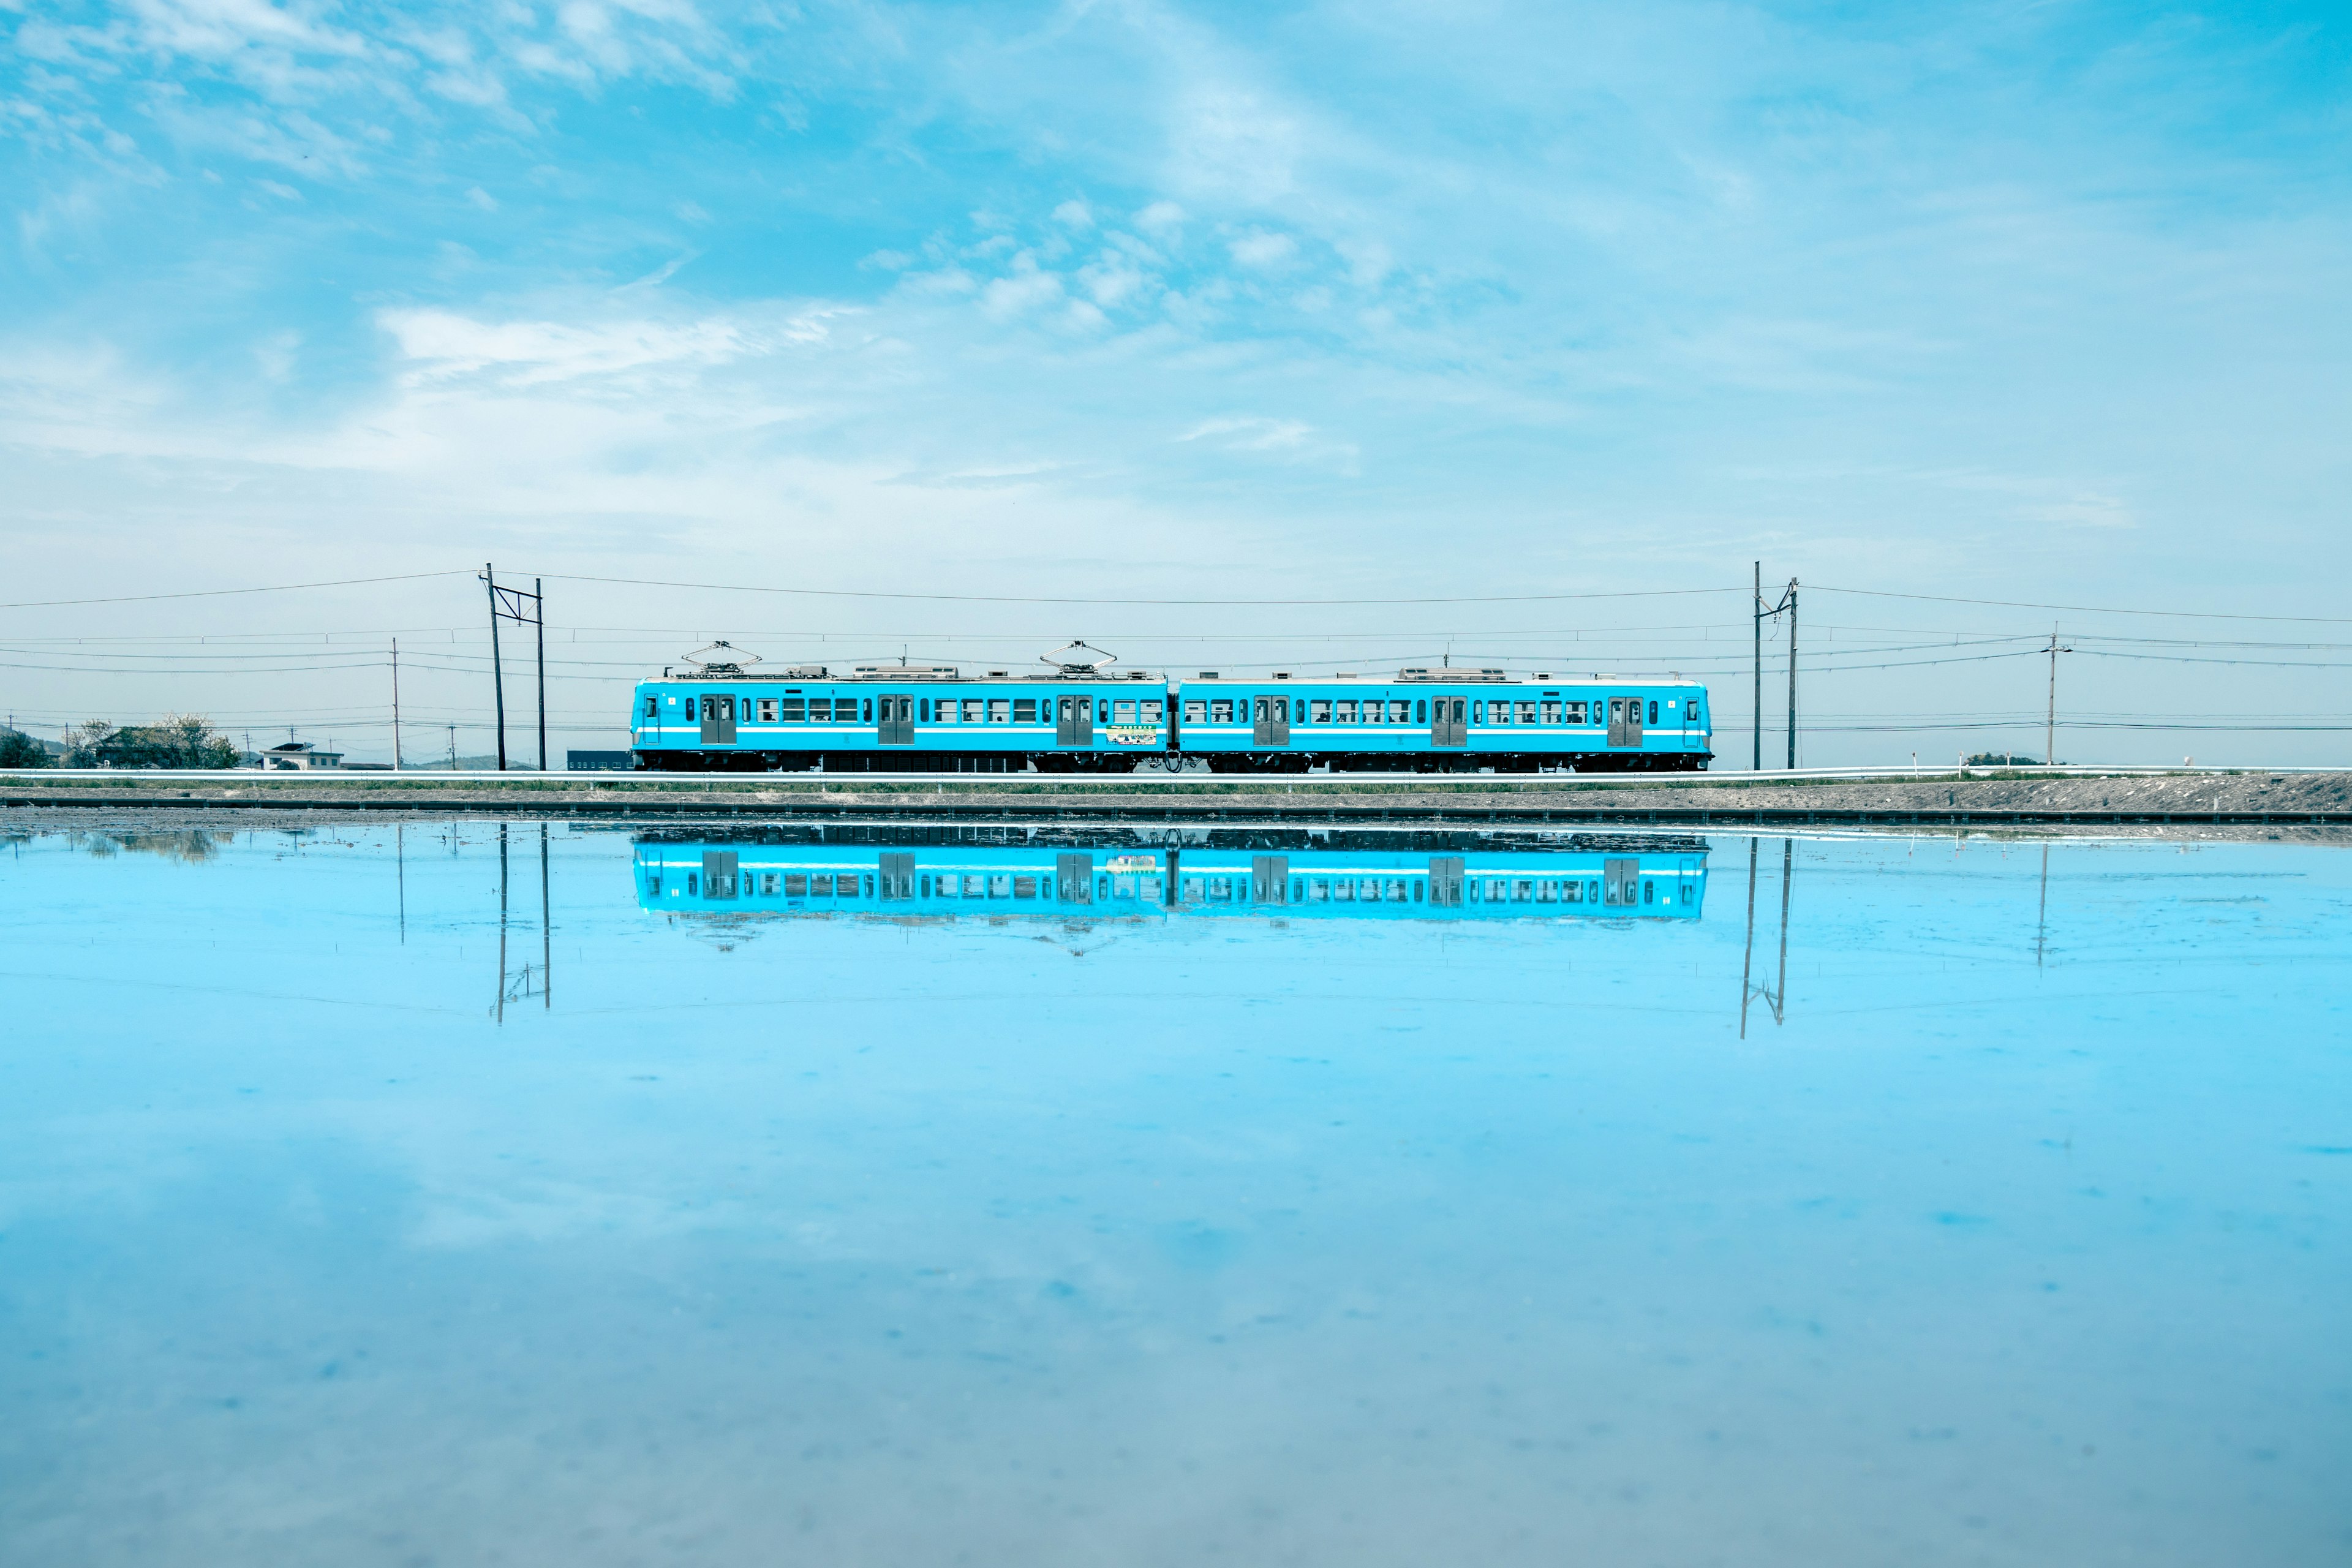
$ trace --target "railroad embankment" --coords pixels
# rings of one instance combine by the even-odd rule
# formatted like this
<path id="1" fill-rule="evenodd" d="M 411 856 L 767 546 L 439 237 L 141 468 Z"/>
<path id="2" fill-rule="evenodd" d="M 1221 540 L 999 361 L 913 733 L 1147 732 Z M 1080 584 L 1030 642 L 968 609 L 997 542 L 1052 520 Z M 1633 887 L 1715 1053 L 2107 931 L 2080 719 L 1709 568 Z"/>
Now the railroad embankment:
<path id="1" fill-rule="evenodd" d="M 2126 823 L 2352 824 L 2352 775 L 2255 773 L 2047 777 L 2024 772 L 1860 781 L 1485 776 L 1436 783 L 1374 774 L 1295 778 L 1085 779 L 965 775 L 909 782 L 803 775 L 661 776 L 593 774 L 488 779 L 421 773 L 268 779 L 247 774 L 198 778 L 64 772 L 0 780 L 0 817 L 20 827 L 70 816 L 126 810 L 308 816 L 352 813 L 554 815 L 606 818 L 767 816 L 817 820 L 937 820 L 1412 822 L 1768 824 L 1948 823 L 1961 826 Z"/>

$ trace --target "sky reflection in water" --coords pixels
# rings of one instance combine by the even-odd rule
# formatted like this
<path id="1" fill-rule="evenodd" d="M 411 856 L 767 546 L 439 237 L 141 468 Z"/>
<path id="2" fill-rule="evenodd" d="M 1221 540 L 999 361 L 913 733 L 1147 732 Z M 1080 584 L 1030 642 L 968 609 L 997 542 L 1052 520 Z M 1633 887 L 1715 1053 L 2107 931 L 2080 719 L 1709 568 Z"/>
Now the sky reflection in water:
<path id="1" fill-rule="evenodd" d="M 16 840 L 1 860 L 9 1005 L 0 1076 L 0 1554 L 12 1563 L 2323 1563 L 2352 1555 L 2344 1219 L 2352 1159 L 2344 1002 L 2352 858 L 2331 847 L 2063 843 L 2043 847 L 1890 838 L 1760 841 L 1733 837 L 1556 856 L 1558 892 L 1629 858 L 1696 886 L 1674 918 L 1552 900 L 1444 908 L 1384 895 L 1433 855 L 1461 855 L 1467 882 L 1501 851 L 1401 845 L 1376 901 L 1254 910 L 1209 901 L 1209 874 L 1336 878 L 1333 851 L 1193 842 L 1159 893 L 1082 906 L 980 896 L 937 914 L 946 859 L 1003 846 L 832 846 L 550 829 L 541 931 L 541 826 L 507 826 L 504 943 L 499 826 Z M 781 878 L 832 862 L 884 877 L 911 852 L 922 919 L 793 902 Z M 717 911 L 700 885 L 706 851 L 779 882 Z M 667 862 L 696 869 L 698 913 L 668 913 L 643 878 Z"/>

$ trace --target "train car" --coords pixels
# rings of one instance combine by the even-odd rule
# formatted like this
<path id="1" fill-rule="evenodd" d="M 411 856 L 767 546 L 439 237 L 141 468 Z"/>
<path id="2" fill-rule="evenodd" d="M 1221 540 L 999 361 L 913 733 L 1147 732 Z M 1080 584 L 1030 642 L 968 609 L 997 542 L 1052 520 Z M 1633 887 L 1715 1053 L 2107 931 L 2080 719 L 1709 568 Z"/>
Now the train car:
<path id="1" fill-rule="evenodd" d="M 651 912 L 699 916 L 834 913 L 935 917 L 1035 915 L 1047 917 L 1279 915 L 1288 918 L 1496 920 L 1578 918 L 1696 920 L 1704 904 L 1706 847 L 1696 839 L 1554 849 L 1299 849 L 1268 855 L 1249 847 L 1074 849 L 1051 846 L 922 845 L 906 847 L 662 838 L 636 844 L 635 872 L 640 907 Z"/>
<path id="2" fill-rule="evenodd" d="M 1209 671 L 1180 684 L 1177 744 L 1184 758 L 1203 758 L 1213 772 L 1303 773 L 1320 764 L 1338 771 L 1473 772 L 1699 770 L 1711 759 L 1711 714 L 1705 688 L 1696 682 L 1512 677 L 1499 668 L 1407 668 L 1391 680 L 1351 675 L 1229 679 Z"/>
<path id="3" fill-rule="evenodd" d="M 633 697 L 631 747 L 639 768 L 675 771 L 979 772 L 1121 772 L 1166 759 L 1170 742 L 1170 693 L 1166 681 L 1141 671 L 1110 675 L 1100 662 L 1059 664 L 1035 674 L 991 669 L 976 677 L 940 665 L 860 665 L 840 673 L 818 665 L 761 671 L 746 661 L 723 659 L 638 683 Z"/>

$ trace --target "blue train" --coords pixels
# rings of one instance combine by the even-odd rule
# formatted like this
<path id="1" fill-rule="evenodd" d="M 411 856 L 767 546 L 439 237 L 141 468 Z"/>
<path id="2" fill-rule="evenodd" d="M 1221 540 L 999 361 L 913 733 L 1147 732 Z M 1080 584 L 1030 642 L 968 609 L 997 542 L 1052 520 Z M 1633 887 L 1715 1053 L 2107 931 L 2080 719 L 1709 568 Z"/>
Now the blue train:
<path id="1" fill-rule="evenodd" d="M 1711 704 L 1697 682 L 1513 676 L 1495 668 L 1405 668 L 1390 679 L 1352 675 L 1228 679 L 1209 670 L 1186 682 L 1049 658 L 1039 674 L 992 669 L 975 677 L 939 665 L 861 665 L 841 673 L 818 665 L 757 672 L 740 661 L 709 662 L 636 685 L 630 742 L 638 768 L 673 770 L 877 772 L 1126 772 L 1200 765 L 1219 773 L 1302 773 L 1318 766 L 1333 771 L 1477 772 L 1699 770 L 1711 759 Z"/>
<path id="2" fill-rule="evenodd" d="M 635 847 L 635 876 L 642 909 L 677 915 L 852 913 L 898 916 L 1051 916 L 1280 914 L 1291 918 L 1486 919 L 1599 918 L 1698 919 L 1706 888 L 1706 846 L 1696 839 L 1543 849 L 1459 847 L 1442 853 L 1400 847 L 1265 850 L 1254 845 L 1075 848 L 1043 843 L 910 845 L 792 844 L 664 837 L 641 839 Z"/>

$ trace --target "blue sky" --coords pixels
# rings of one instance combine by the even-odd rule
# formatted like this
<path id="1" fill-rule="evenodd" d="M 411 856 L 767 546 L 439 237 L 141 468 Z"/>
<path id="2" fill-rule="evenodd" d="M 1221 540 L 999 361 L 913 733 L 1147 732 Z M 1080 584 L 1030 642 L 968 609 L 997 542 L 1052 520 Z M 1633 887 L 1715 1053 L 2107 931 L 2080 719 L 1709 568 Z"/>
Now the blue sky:
<path id="1" fill-rule="evenodd" d="M 2336 616 L 2345 571 L 2347 47 L 2343 19 L 2322 7 L 1437 6 L 357 5 L 169 0 L 108 5 L 1 4 L 10 216 L 0 340 L 1 521 L 25 601 L 503 564 L 552 574 L 954 593 L 1301 598 L 1738 586 L 1753 561 L 1819 585 L 1827 636 L 2046 628 L 2050 615 L 1834 599 L 1828 584 L 2010 600 Z M 949 657 L 1083 634 L 1162 664 L 1195 660 L 1177 636 L 1330 635 L 1332 663 L 1569 626 L 1627 626 L 1612 662 L 1692 661 L 1747 635 L 1737 595 L 1612 609 L 1085 613 L 782 602 L 573 584 L 558 616 L 645 634 L 656 661 L 684 631 L 839 637 L 867 654 L 928 637 Z M 19 635 L 444 627 L 468 621 L 472 585 L 458 580 L 352 595 L 16 615 Z M 77 676 L 17 670 L 15 703 L 46 714 L 175 704 Z M 2105 711 L 2163 711 L 2154 674 L 2222 711 L 2240 676 L 2200 668 L 2119 673 Z M 2264 710 L 2350 709 L 2336 676 L 2299 675 Z M 1954 689 L 1948 711 L 2039 709 L 2023 666 L 1995 700 Z M 257 713 L 273 700 L 181 673 L 190 701 Z M 1218 662 L 1300 657 L 1236 640 Z M 316 711 L 366 703 L 303 687 Z"/>

